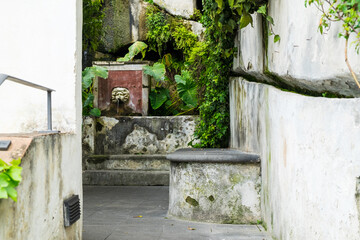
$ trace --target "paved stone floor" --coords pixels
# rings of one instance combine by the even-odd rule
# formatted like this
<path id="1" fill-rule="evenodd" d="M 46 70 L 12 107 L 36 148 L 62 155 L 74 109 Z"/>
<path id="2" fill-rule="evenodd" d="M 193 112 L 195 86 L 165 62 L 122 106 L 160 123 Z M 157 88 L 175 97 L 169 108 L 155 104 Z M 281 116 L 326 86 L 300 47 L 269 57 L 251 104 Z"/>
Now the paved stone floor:
<path id="1" fill-rule="evenodd" d="M 90 240 L 168 240 L 168 239 L 181 240 L 271 240 L 265 233 L 261 226 L 249 225 L 231 225 L 200 223 L 169 219 L 166 217 L 168 205 L 168 187 L 106 187 L 84 186 L 84 200 L 83 213 L 84 221 L 83 240 Z"/>

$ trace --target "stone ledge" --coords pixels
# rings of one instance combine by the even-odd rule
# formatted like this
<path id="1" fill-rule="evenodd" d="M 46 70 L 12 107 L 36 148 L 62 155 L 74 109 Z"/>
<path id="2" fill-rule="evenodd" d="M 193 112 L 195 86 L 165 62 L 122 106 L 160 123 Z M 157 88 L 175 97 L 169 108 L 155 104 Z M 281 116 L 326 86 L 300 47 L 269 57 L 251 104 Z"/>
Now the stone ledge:
<path id="1" fill-rule="evenodd" d="M 146 154 L 139 155 L 129 154 L 123 154 L 121 155 L 95 155 L 89 156 L 87 161 L 90 163 L 96 163 L 108 160 L 166 160 L 166 155 L 162 154 L 150 154 L 152 155 Z"/>
<path id="2" fill-rule="evenodd" d="M 258 155 L 246 153 L 233 149 L 180 149 L 172 153 L 167 155 L 167 159 L 173 162 L 195 162 L 216 163 L 260 163 L 260 156 Z"/>
<path id="3" fill-rule="evenodd" d="M 95 170 L 93 171 L 83 171 L 83 184 L 86 185 L 111 186 L 169 186 L 169 171 L 125 171 L 103 170 Z"/>

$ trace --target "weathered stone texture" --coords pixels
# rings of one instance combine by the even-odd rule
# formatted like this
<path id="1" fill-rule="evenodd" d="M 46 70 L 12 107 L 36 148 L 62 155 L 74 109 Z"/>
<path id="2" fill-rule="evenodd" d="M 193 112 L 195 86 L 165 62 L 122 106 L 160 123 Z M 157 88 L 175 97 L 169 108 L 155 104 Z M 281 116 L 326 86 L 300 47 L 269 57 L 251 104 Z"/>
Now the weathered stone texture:
<path id="1" fill-rule="evenodd" d="M 170 167 L 169 166 L 169 162 L 164 155 L 134 155 L 124 154 L 122 155 L 111 155 L 113 156 L 105 155 L 97 155 L 88 157 L 86 162 L 84 166 L 86 170 L 123 170 L 146 171 L 169 171 Z"/>
<path id="2" fill-rule="evenodd" d="M 98 155 L 136 154 L 164 154 L 175 151 L 176 149 L 189 147 L 188 143 L 193 139 L 193 135 L 195 128 L 196 117 L 190 116 L 180 116 L 178 117 L 119 117 L 115 118 L 103 117 L 91 120 L 87 120 L 84 126 L 83 136 L 86 137 L 88 136 L 94 138 L 94 151 L 92 154 Z M 85 144 L 92 142 L 87 137 Z M 95 130 L 89 127 L 95 125 Z M 86 132 L 87 129 L 95 132 Z"/>
<path id="3" fill-rule="evenodd" d="M 178 218 L 188 220 L 206 222 L 242 224 L 246 224 L 255 223 L 261 219 L 260 212 L 260 168 L 259 164 L 243 164 L 221 163 L 197 163 L 193 162 L 179 163 L 171 162 L 170 184 L 169 215 Z"/>
<path id="4" fill-rule="evenodd" d="M 103 21 L 103 30 L 104 34 L 101 43 L 100 50 L 107 52 L 116 52 L 122 47 L 139 40 L 145 40 L 146 37 L 145 14 L 147 3 L 141 0 L 104 0 L 104 9 L 105 17 Z"/>
<path id="5" fill-rule="evenodd" d="M 194 10 L 196 7 L 196 0 L 184 0 L 180 1 L 176 0 L 154 0 L 154 4 L 155 3 L 161 7 L 164 8 L 170 13 L 174 15 L 181 16 L 185 18 L 190 18 L 190 16 L 194 14 Z"/>

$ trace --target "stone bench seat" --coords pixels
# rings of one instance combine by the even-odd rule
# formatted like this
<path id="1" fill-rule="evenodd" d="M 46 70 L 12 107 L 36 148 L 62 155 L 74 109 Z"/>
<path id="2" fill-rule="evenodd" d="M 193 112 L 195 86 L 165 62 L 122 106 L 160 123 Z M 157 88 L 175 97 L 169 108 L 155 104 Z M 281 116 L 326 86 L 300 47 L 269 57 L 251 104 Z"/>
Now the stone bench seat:
<path id="1" fill-rule="evenodd" d="M 171 161 L 170 168 L 169 209 L 167 214 L 171 217 L 193 221 L 220 223 L 247 224 L 255 223 L 261 219 L 260 214 L 260 188 L 261 184 L 260 173 L 260 158 L 258 155 L 245 153 L 237 150 L 229 149 L 181 149 L 167 155 L 167 159 Z"/>

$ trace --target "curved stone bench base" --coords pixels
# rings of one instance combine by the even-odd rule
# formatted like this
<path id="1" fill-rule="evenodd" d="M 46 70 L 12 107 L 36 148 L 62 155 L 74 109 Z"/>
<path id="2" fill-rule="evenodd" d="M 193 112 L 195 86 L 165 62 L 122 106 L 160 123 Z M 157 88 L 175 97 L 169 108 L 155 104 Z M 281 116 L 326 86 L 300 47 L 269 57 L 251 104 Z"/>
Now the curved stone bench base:
<path id="1" fill-rule="evenodd" d="M 260 166 L 259 162 L 249 161 L 251 162 L 242 161 L 238 162 L 234 161 L 221 163 L 209 160 L 193 161 L 184 162 L 176 161 L 176 156 L 171 156 L 167 158 L 171 160 L 170 185 L 169 207 L 168 216 L 193 221 L 220 223 L 247 224 L 256 223 L 261 220 L 260 211 L 260 188 L 261 184 L 260 173 Z"/>

